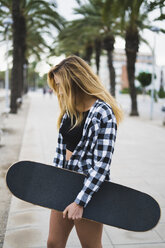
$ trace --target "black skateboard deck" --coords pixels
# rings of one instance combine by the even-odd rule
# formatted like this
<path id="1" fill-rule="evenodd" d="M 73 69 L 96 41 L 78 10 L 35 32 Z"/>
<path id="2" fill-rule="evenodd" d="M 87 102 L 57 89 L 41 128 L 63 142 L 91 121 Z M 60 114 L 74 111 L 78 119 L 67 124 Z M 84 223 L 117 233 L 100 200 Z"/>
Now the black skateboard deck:
<path id="1" fill-rule="evenodd" d="M 7 185 L 10 191 L 17 197 L 25 201 L 41 206 L 59 211 L 63 211 L 67 206 L 73 202 L 83 186 L 85 175 L 79 173 L 32 161 L 21 161 L 12 165 L 7 172 L 6 179 Z M 160 208 L 158 204 L 150 195 L 125 186 L 106 181 L 104 181 L 99 190 L 93 194 L 92 199 L 84 209 L 83 218 L 89 219 L 101 223 L 131 231 L 146 231 L 155 227 L 159 220 L 160 216 Z"/>

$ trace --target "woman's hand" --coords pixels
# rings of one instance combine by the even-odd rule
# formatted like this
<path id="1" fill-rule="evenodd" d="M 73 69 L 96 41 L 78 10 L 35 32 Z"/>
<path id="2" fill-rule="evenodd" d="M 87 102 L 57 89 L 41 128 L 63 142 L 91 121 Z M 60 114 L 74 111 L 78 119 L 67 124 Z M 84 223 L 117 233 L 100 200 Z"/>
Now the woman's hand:
<path id="1" fill-rule="evenodd" d="M 63 212 L 63 218 L 65 218 L 67 213 L 68 213 L 68 218 L 74 220 L 81 219 L 83 214 L 83 207 L 79 205 L 74 202 L 72 203 L 66 207 L 64 211 Z"/>

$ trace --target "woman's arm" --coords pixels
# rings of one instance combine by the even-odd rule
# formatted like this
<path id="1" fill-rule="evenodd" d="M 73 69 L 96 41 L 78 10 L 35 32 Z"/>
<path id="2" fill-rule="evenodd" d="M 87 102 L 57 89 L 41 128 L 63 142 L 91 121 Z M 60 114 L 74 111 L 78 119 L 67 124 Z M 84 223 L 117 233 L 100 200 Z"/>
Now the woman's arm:
<path id="1" fill-rule="evenodd" d="M 116 117 L 107 119 L 101 119 L 98 128 L 98 122 L 95 126 L 94 131 L 94 135 L 91 136 L 93 140 L 93 142 L 95 142 L 94 146 L 92 150 L 93 154 L 93 164 L 94 166 L 89 169 L 89 172 L 87 176 L 84 181 L 84 185 L 82 189 L 77 196 L 74 202 L 81 206 L 86 207 L 90 200 L 94 192 L 97 192 L 104 181 L 106 177 L 107 173 L 108 175 L 110 171 L 110 166 L 112 158 L 112 155 L 114 151 L 114 148 L 116 137 L 117 130 Z"/>

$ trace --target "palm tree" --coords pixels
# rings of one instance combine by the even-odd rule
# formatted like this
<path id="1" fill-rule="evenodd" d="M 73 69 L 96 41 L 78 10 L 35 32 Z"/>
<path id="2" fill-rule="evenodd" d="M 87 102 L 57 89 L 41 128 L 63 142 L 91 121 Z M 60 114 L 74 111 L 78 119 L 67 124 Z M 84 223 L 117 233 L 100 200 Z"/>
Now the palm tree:
<path id="1" fill-rule="evenodd" d="M 140 34 L 141 31 L 145 29 L 151 29 L 151 25 L 148 20 L 148 11 L 152 11 L 156 8 L 157 4 L 154 2 L 150 3 L 149 1 L 145 0 L 123 0 L 121 5 L 121 0 L 106 0 L 105 4 L 106 8 L 106 12 L 110 14 L 111 6 L 113 1 L 113 12 L 118 15 L 118 19 L 120 19 L 121 25 L 121 36 L 125 38 L 125 48 L 127 60 L 127 71 L 130 90 L 131 103 L 131 111 L 130 115 L 135 116 L 139 115 L 137 108 L 137 93 L 134 81 L 135 81 L 135 65 L 137 54 L 139 47 L 140 41 L 144 41 Z M 163 0 L 158 0 L 157 2 L 160 8 L 162 8 Z"/>
<path id="2" fill-rule="evenodd" d="M 89 37 L 89 28 L 80 20 L 74 20 L 69 22 L 68 21 L 65 25 L 65 29 L 64 27 L 59 33 L 58 40 L 56 41 L 58 45 L 56 46 L 55 53 L 58 54 L 64 53 L 64 54 L 68 55 L 72 54 L 76 54 L 80 56 L 90 64 L 91 64 L 91 60 L 94 47 L 94 35 L 93 37 L 94 29 L 92 33 Z"/>
<path id="3" fill-rule="evenodd" d="M 101 37 L 97 36 L 99 37 L 96 37 L 94 42 L 95 56 L 96 67 L 96 71 L 97 75 L 99 75 L 100 65 L 100 60 L 102 48 L 102 41 Z"/>
<path id="4" fill-rule="evenodd" d="M 4 18 L 5 14 L 11 13 L 12 9 L 13 17 L 13 52 L 17 58 L 18 59 L 13 59 L 13 71 L 14 69 L 13 75 L 17 74 L 19 69 L 19 82 L 14 80 L 15 76 L 12 77 L 12 82 L 11 93 L 11 112 L 16 113 L 17 111 L 16 99 L 19 97 L 22 97 L 24 86 L 23 81 L 23 77 L 24 63 L 28 64 L 28 54 L 30 54 L 29 49 L 37 51 L 35 52 L 43 53 L 43 46 L 50 48 L 44 40 L 43 35 L 46 33 L 52 36 L 49 30 L 50 26 L 54 28 L 59 29 L 62 27 L 64 19 L 55 11 L 57 5 L 54 3 L 51 4 L 43 0 L 38 0 L 34 1 L 30 0 L 19 0 L 17 4 L 17 11 L 14 11 L 16 7 L 15 2 L 14 3 L 10 0 L 1 0 L 1 5 L 8 11 L 3 11 L 3 15 L 0 19 L 0 25 L 1 23 L 1 18 Z M 19 51 L 16 56 L 16 52 L 14 52 L 17 48 L 15 50 L 15 46 L 19 45 Z M 33 40 L 37 40 L 36 39 L 42 43 L 38 44 Z M 19 63 L 20 61 L 20 66 L 15 66 L 14 63 Z M 38 47 L 35 50 L 34 44 Z M 31 27 L 35 26 L 35 30 Z M 13 93 L 16 97 L 12 97 Z M 19 13 L 18 10 L 18 3 L 19 5 Z M 17 28 L 15 26 L 17 22 Z M 19 43 L 18 40 L 18 35 L 19 37 Z M 29 41 L 29 46 L 27 40 Z M 31 45 L 30 43 L 31 39 Z M 39 59 L 39 53 L 38 56 Z"/>
<path id="5" fill-rule="evenodd" d="M 132 102 L 132 107 L 130 116 L 131 115 L 138 115 L 137 106 L 137 102 L 136 97 L 137 95 L 135 86 L 134 82 L 135 76 L 135 66 L 136 58 L 139 46 L 140 39 L 139 36 L 139 28 L 138 26 L 140 18 L 139 18 L 141 11 L 140 13 L 140 8 L 144 0 L 123 0 L 121 5 L 121 1 L 117 0 L 118 1 L 113 1 L 113 10 L 117 16 L 120 20 L 121 24 L 121 36 L 124 36 L 125 38 L 126 43 L 125 48 L 127 59 L 127 68 L 128 78 L 130 90 L 130 94 Z M 112 5 L 111 0 L 106 0 L 104 12 L 105 12 L 106 16 L 110 15 L 110 11 L 112 7 Z"/>
<path id="6" fill-rule="evenodd" d="M 140 36 L 140 31 L 147 27 L 147 1 L 145 0 L 123 0 L 122 5 L 119 0 L 114 4 L 116 5 L 114 8 L 115 10 L 121 18 L 120 17 L 121 23 L 121 34 L 125 39 L 125 48 L 127 60 L 127 71 L 130 91 L 131 103 L 131 111 L 130 115 L 133 116 L 137 116 L 139 115 L 137 107 L 137 91 L 135 85 L 135 66 L 137 54 L 139 47 L 141 37 Z"/>
<path id="7" fill-rule="evenodd" d="M 21 62 L 20 58 L 21 54 L 21 42 L 20 33 L 21 35 L 20 28 L 20 0 L 13 0 L 12 3 L 12 9 L 13 27 L 13 65 L 11 78 L 12 82 L 11 87 L 11 104 L 10 102 L 11 113 L 16 113 L 17 111 L 17 101 L 16 103 L 20 90 L 21 92 L 21 83 L 20 85 L 21 79 Z"/>
<path id="8" fill-rule="evenodd" d="M 35 50 L 35 47 L 40 48 L 37 56 L 40 60 L 40 55 L 45 47 L 50 49 L 50 48 L 46 43 L 43 37 L 43 33 L 51 36 L 51 32 L 49 31 L 50 25 L 50 24 L 55 28 L 59 30 L 62 26 L 63 21 L 64 19 L 56 12 L 56 8 L 57 6 L 55 2 L 51 4 L 43 0 L 39 0 L 35 1 L 31 0 L 27 1 L 28 0 L 22 0 L 21 3 L 21 16 L 20 18 L 22 34 L 22 71 L 24 71 L 24 65 L 29 63 L 28 62 L 28 50 Z M 31 41 L 28 44 L 27 40 Z M 40 7 L 40 9 L 37 8 Z"/>
<path id="9" fill-rule="evenodd" d="M 108 34 L 110 35 L 106 35 L 103 41 L 103 47 L 107 52 L 107 59 L 109 71 L 110 82 L 111 86 L 111 93 L 115 98 L 115 88 L 116 84 L 115 77 L 116 77 L 115 70 L 113 64 L 113 55 L 115 39 L 113 34 Z"/>
<path id="10" fill-rule="evenodd" d="M 136 91 L 134 80 L 135 82 L 135 66 L 138 49 L 139 49 L 140 39 L 139 30 L 141 26 L 142 29 L 142 25 L 143 25 L 141 21 L 147 19 L 147 13 L 143 12 L 142 14 L 142 7 L 145 7 L 142 5 L 147 3 L 143 0 L 136 0 L 132 2 L 129 0 L 125 0 L 125 9 L 127 10 L 124 14 L 128 13 L 128 22 L 126 22 L 125 39 L 126 43 L 125 47 L 127 59 L 127 70 L 129 83 L 131 100 L 132 102 L 131 111 L 130 115 L 133 116 L 137 116 L 139 115 L 137 107 L 137 89 Z"/>
<path id="11" fill-rule="evenodd" d="M 131 99 L 132 101 L 132 106 L 130 115 L 135 116 L 139 115 L 137 108 L 137 99 L 136 101 L 137 94 L 134 82 L 135 78 L 135 66 L 138 49 L 139 49 L 140 41 L 143 40 L 140 34 L 140 32 L 144 29 L 151 29 L 151 24 L 149 24 L 148 17 L 149 8 L 150 4 L 147 0 L 133 0 L 135 1 L 128 0 L 124 0 L 124 6 L 125 10 L 126 10 L 124 15 L 125 17 L 125 35 L 126 45 L 125 47 L 127 59 L 127 69 L 129 82 Z M 126 19 L 126 14 L 128 19 L 127 21 Z M 154 9 L 150 10 L 151 11 Z"/>
<path id="12" fill-rule="evenodd" d="M 79 8 L 75 8 L 75 13 L 83 15 L 83 19 L 80 20 L 85 23 L 86 26 L 90 27 L 89 37 L 90 35 L 91 37 L 91 30 L 95 28 L 96 32 L 94 38 L 94 42 L 96 51 L 96 55 L 97 61 L 96 59 L 97 70 L 98 72 L 99 66 L 99 60 L 101 52 L 101 48 L 105 49 L 107 52 L 107 59 L 109 72 L 110 84 L 110 89 L 111 93 L 115 98 L 115 84 L 116 86 L 115 77 L 115 70 L 113 64 L 113 54 L 115 39 L 115 35 L 118 34 L 118 24 L 112 11 L 110 15 L 105 15 L 105 3 L 101 0 L 89 0 L 89 3 L 83 4 L 79 0 L 78 2 L 80 7 Z"/>
<path id="13" fill-rule="evenodd" d="M 161 21 L 162 19 L 162 22 L 165 18 L 165 13 L 163 13 L 163 11 L 165 7 L 165 1 L 163 0 L 159 0 L 151 2 L 149 4 L 149 9 L 147 10 L 152 11 L 156 9 L 159 9 L 160 13 L 158 17 L 154 19 L 157 21 L 157 20 Z"/>
<path id="14" fill-rule="evenodd" d="M 62 53 L 69 54 L 78 54 L 83 58 L 91 65 L 91 61 L 92 55 L 95 49 L 95 58 L 96 62 L 97 74 L 99 74 L 100 56 L 103 48 L 107 51 L 109 74 L 110 75 L 111 91 L 112 95 L 115 96 L 115 71 L 113 67 L 113 62 L 112 54 L 114 47 L 114 35 L 116 31 L 116 23 L 113 30 L 112 28 L 111 30 L 112 18 L 104 18 L 103 11 L 103 5 L 102 1 L 98 0 L 90 0 L 88 4 L 81 4 L 81 1 L 78 1 L 79 7 L 74 9 L 75 13 L 83 16 L 82 18 L 71 21 L 65 24 L 65 28 L 60 31 L 58 39 L 55 44 L 59 43 L 58 47 L 52 50 L 58 55 Z"/>

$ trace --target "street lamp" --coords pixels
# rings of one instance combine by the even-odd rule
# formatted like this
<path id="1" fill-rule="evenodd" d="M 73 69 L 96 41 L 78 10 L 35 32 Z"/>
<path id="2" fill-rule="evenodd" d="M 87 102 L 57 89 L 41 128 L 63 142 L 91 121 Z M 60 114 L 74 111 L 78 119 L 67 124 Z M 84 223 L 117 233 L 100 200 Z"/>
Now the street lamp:
<path id="1" fill-rule="evenodd" d="M 13 23 L 11 18 L 5 18 L 3 22 L 4 26 L 6 30 L 6 65 L 5 80 L 5 88 L 6 94 L 5 99 L 6 105 L 5 103 L 6 109 L 6 110 L 8 113 L 10 109 L 9 108 L 9 99 L 8 95 L 9 85 L 9 73 L 8 58 L 8 52 L 9 48 L 8 50 L 9 37 L 8 30 L 10 25 Z"/>
<path id="2" fill-rule="evenodd" d="M 151 96 L 151 101 L 150 116 L 151 121 L 153 117 L 153 111 L 154 97 L 155 81 L 155 70 L 156 60 L 155 56 L 156 40 L 156 34 L 154 34 L 154 45 L 152 51 L 152 59 L 153 57 L 152 64 L 152 81 Z M 155 33 L 159 33 L 160 29 L 161 28 L 155 27 L 151 27 L 151 31 L 153 31 Z"/>

